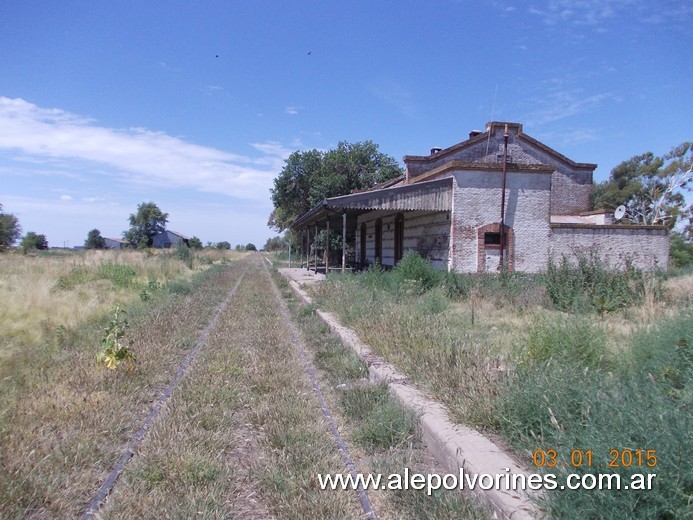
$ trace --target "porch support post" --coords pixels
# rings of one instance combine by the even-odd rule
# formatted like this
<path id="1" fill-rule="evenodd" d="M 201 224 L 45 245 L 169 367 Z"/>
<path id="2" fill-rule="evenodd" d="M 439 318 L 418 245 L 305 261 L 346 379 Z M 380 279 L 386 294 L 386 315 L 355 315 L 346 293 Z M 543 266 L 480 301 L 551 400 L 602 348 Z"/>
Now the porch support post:
<path id="1" fill-rule="evenodd" d="M 346 268 L 346 228 L 347 216 L 345 211 L 342 215 L 342 273 L 344 273 Z"/>
<path id="2" fill-rule="evenodd" d="M 327 237 L 326 237 L 325 260 L 325 268 L 326 272 L 325 274 L 327 275 L 329 267 L 330 244 L 330 225 L 329 216 L 327 222 L 326 227 L 326 231 Z"/>
<path id="3" fill-rule="evenodd" d="M 318 226 L 316 222 L 315 231 L 315 235 L 313 243 L 314 243 L 314 253 L 315 267 L 314 265 L 315 270 L 315 274 L 317 274 L 317 267 L 318 249 L 317 244 Z"/>

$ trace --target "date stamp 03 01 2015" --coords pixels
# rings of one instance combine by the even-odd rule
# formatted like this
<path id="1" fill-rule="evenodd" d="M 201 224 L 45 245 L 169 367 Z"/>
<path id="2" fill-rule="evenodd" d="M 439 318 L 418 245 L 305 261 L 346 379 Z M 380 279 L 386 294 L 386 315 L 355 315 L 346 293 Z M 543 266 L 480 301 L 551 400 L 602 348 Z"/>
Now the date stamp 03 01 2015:
<path id="1" fill-rule="evenodd" d="M 535 467 L 546 467 L 550 468 L 559 467 L 571 467 L 575 468 L 588 467 L 608 467 L 612 468 L 627 467 L 645 467 L 654 468 L 657 464 L 657 459 L 656 450 L 652 449 L 645 450 L 639 449 L 611 449 L 608 453 L 608 460 L 604 463 L 595 463 L 592 449 L 575 449 L 562 458 L 557 451 L 552 449 L 538 449 L 533 451 L 532 462 Z"/>

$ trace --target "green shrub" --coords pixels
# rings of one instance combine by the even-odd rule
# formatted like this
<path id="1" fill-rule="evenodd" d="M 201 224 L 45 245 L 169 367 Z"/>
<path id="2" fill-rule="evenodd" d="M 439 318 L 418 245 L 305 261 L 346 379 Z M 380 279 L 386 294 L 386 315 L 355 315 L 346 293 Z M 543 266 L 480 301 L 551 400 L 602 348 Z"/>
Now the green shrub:
<path id="1" fill-rule="evenodd" d="M 174 257 L 182 261 L 189 269 L 193 269 L 193 262 L 194 256 L 189 247 L 181 240 L 177 245 L 175 250 L 173 254 Z"/>
<path id="2" fill-rule="evenodd" d="M 85 283 L 93 279 L 93 274 L 88 268 L 79 266 L 74 266 L 67 275 L 63 275 L 58 278 L 53 289 L 62 290 L 68 290 L 72 289 L 78 285 Z"/>
<path id="3" fill-rule="evenodd" d="M 545 278 L 547 291 L 553 303 L 557 309 L 568 312 L 598 312 L 602 314 L 641 304 L 644 292 L 642 273 L 630 267 L 622 271 L 611 269 L 593 252 L 587 255 L 578 255 L 577 264 L 573 266 L 564 256 L 559 265 L 550 259 Z"/>
<path id="4" fill-rule="evenodd" d="M 686 239 L 685 235 L 675 232 L 671 232 L 670 239 L 670 267 L 677 268 L 688 267 L 693 266 L 693 241 Z"/>
<path id="5" fill-rule="evenodd" d="M 421 297 L 417 303 L 417 308 L 420 313 L 431 315 L 443 312 L 448 308 L 450 302 L 443 289 L 437 287 L 430 290 L 423 295 Z"/>
<path id="6" fill-rule="evenodd" d="M 441 285 L 448 297 L 458 299 L 467 297 L 472 289 L 476 285 L 473 277 L 469 275 L 450 271 L 446 271 L 440 274 Z"/>
<path id="7" fill-rule="evenodd" d="M 441 272 L 434 269 L 429 261 L 423 258 L 416 251 L 410 251 L 398 262 L 393 271 L 396 279 L 400 285 L 405 287 L 409 285 L 411 289 L 417 292 L 424 292 L 429 290 L 440 283 L 441 277 Z"/>
<path id="8" fill-rule="evenodd" d="M 99 268 L 97 272 L 97 277 L 103 279 L 109 280 L 116 286 L 122 288 L 127 288 L 131 286 L 134 280 L 137 275 L 137 271 L 133 267 L 124 264 L 104 263 Z"/>
<path id="9" fill-rule="evenodd" d="M 128 321 L 122 316 L 127 314 L 126 311 L 116 306 L 113 311 L 114 315 L 105 330 L 101 340 L 102 346 L 102 350 L 97 356 L 97 362 L 104 365 L 111 370 L 115 370 L 119 366 L 121 362 L 126 362 L 128 369 L 132 369 L 135 359 L 131 349 L 131 342 L 126 340 L 126 333 L 129 326 Z"/>

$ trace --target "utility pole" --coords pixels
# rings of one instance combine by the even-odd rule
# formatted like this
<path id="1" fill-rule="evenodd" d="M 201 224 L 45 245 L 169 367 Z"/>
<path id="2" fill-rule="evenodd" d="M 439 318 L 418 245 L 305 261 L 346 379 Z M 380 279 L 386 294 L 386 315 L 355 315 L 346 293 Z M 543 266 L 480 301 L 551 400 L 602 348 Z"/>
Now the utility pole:
<path id="1" fill-rule="evenodd" d="M 502 171 L 502 190 L 501 205 L 500 228 L 499 232 L 500 244 L 500 265 L 499 267 L 501 272 L 505 272 L 505 260 L 504 256 L 505 250 L 505 232 L 504 228 L 505 226 L 504 222 L 505 206 L 506 183 L 507 169 L 507 154 L 509 133 L 508 132 L 508 126 L 506 123 L 503 136 L 504 140 L 504 149 Z"/>

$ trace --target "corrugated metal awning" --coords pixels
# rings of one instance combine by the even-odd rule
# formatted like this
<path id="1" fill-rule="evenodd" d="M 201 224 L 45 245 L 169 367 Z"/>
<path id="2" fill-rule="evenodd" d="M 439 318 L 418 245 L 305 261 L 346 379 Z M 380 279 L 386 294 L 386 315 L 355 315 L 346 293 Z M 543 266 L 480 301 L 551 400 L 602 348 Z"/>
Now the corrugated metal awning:
<path id="1" fill-rule="evenodd" d="M 311 210 L 297 219 L 291 226 L 292 230 L 308 226 L 329 217 L 337 212 L 360 213 L 379 210 L 392 211 L 450 211 L 452 206 L 452 186 L 453 180 L 451 177 L 432 181 L 369 191 L 325 199 Z"/>

